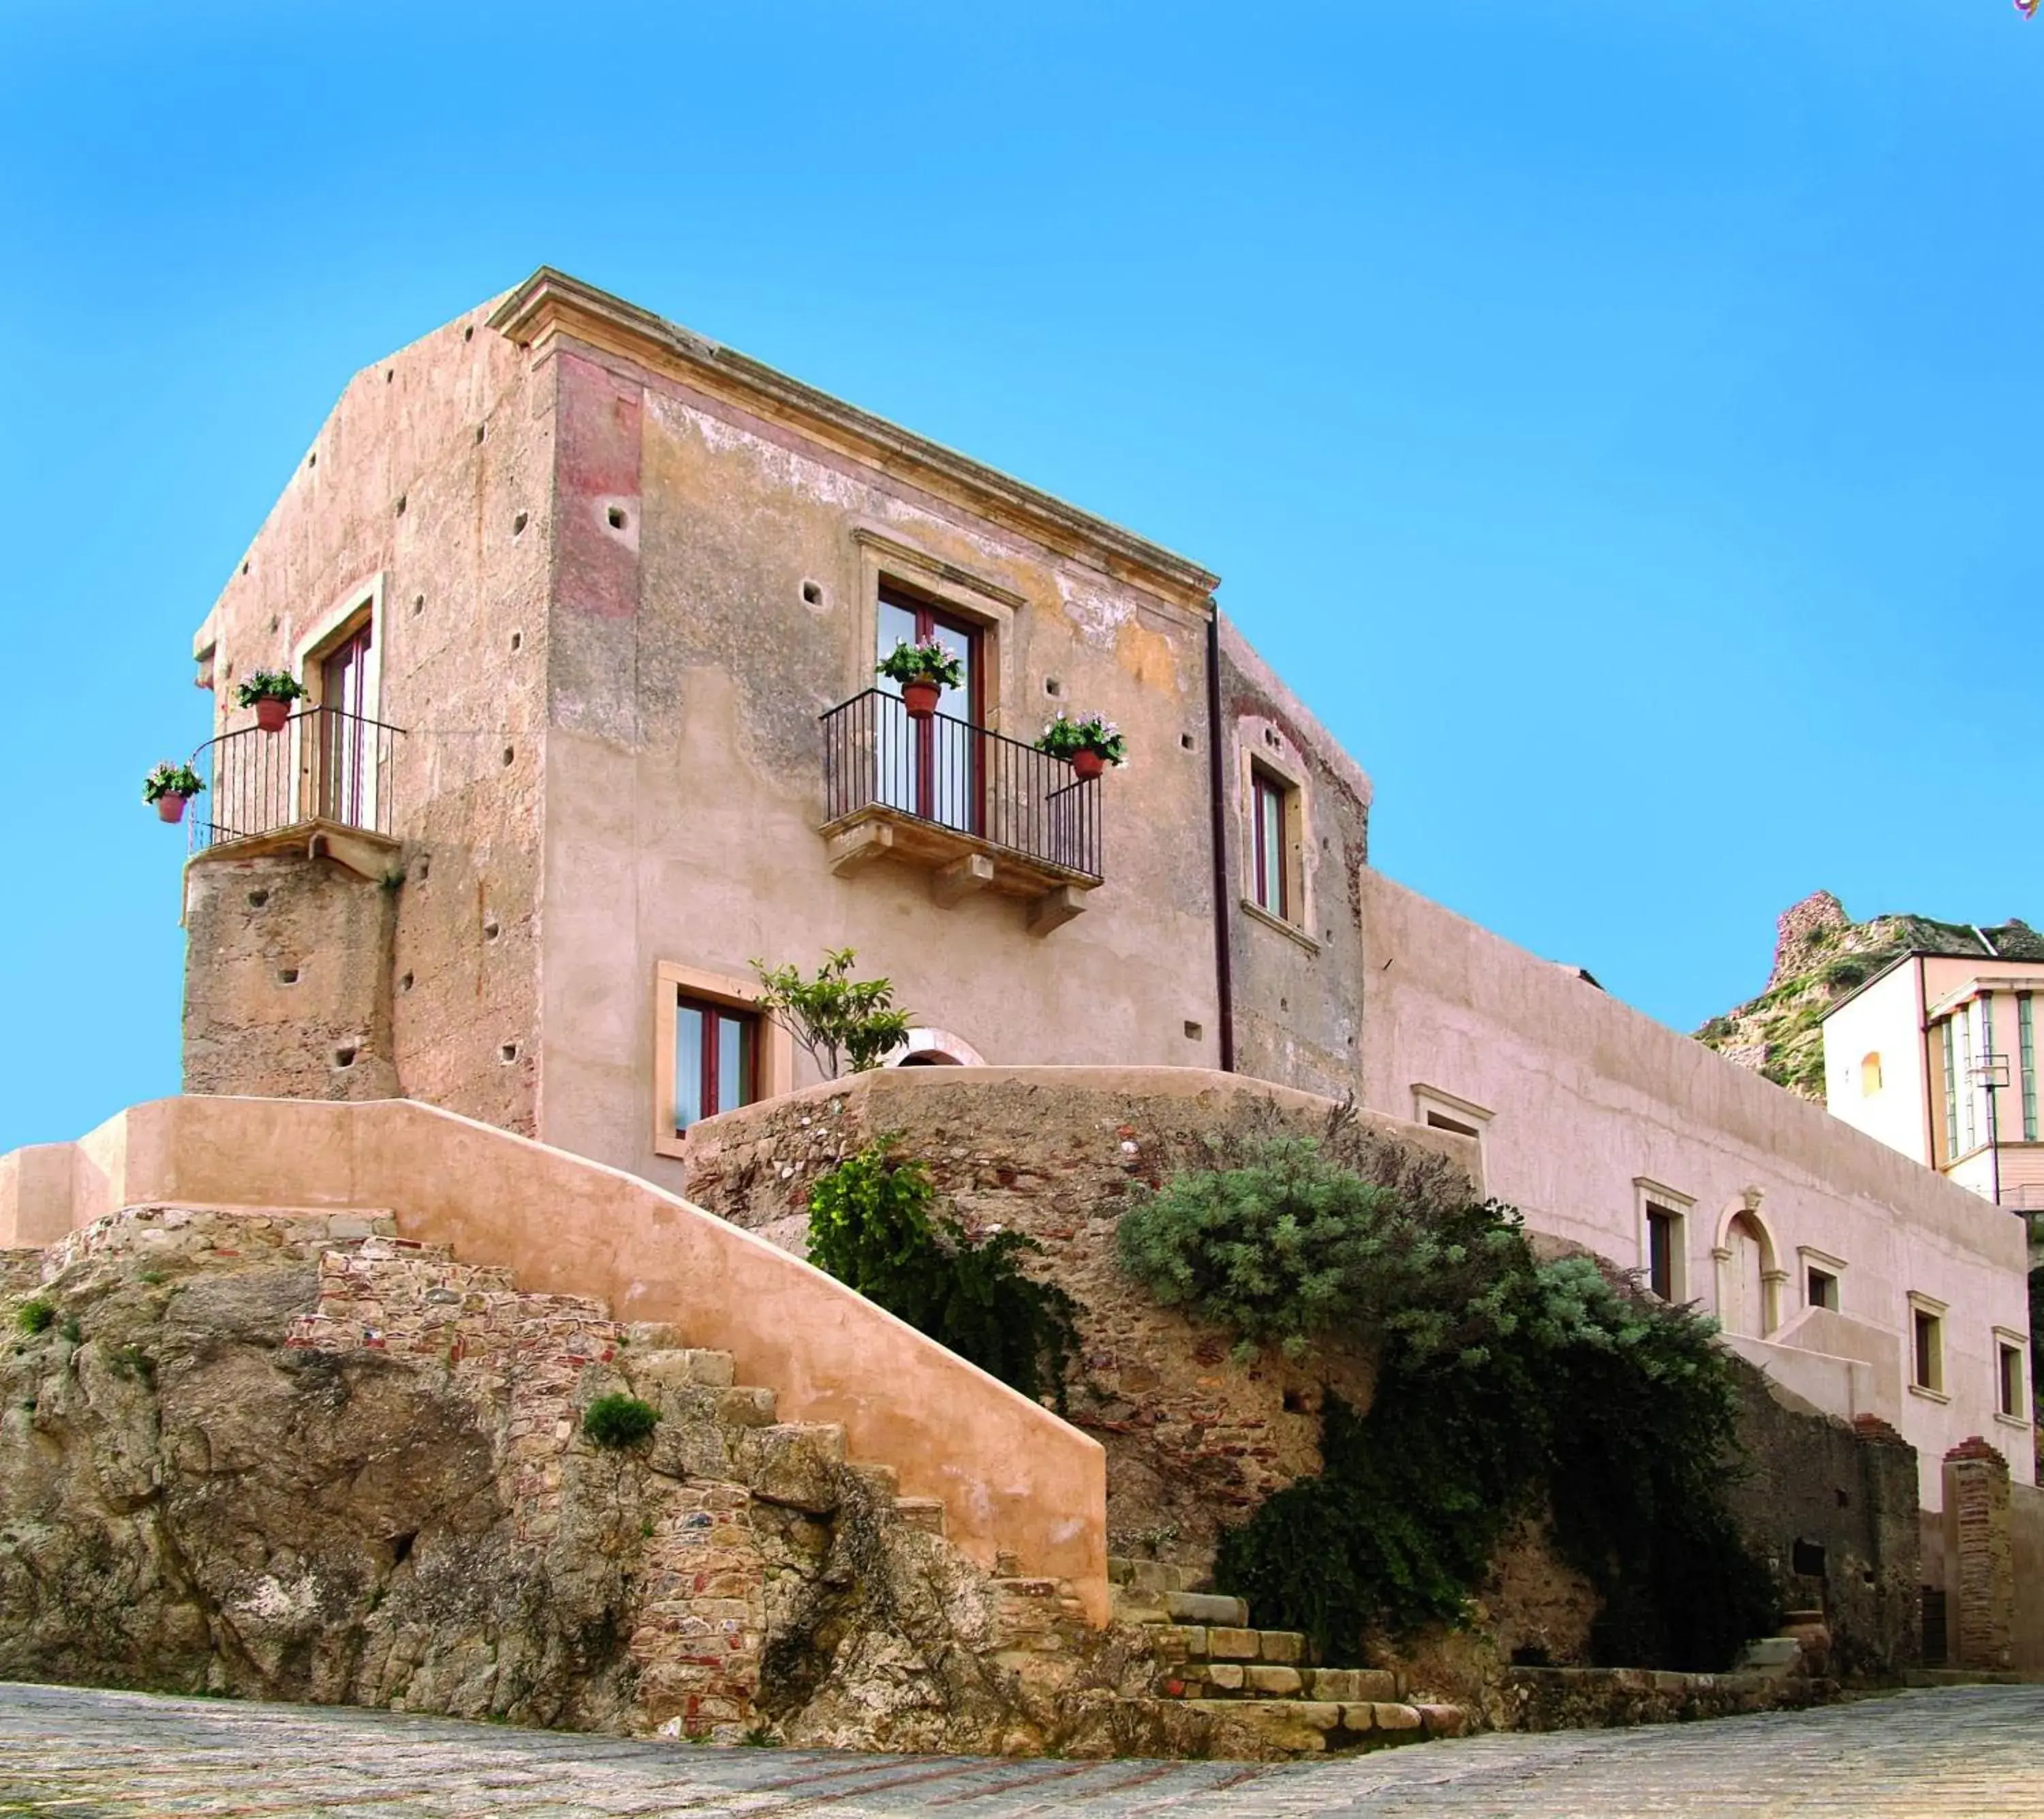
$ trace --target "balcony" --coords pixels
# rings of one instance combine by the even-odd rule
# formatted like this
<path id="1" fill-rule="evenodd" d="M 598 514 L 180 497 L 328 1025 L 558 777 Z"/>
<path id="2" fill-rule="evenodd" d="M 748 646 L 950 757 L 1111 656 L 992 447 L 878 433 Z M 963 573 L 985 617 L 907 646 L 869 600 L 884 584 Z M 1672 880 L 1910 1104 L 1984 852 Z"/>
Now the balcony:
<path id="1" fill-rule="evenodd" d="M 336 708 L 317 707 L 296 713 L 275 733 L 249 726 L 207 741 L 193 756 L 192 764 L 208 787 L 194 801 L 188 820 L 190 858 L 232 853 L 238 858 L 294 850 L 332 858 L 368 877 L 380 880 L 390 871 L 401 844 L 393 830 L 400 728 Z"/>
<path id="2" fill-rule="evenodd" d="M 1083 911 L 1085 893 L 1102 882 L 1101 782 L 1078 778 L 1069 762 L 966 722 L 941 714 L 912 720 L 898 697 L 874 688 L 823 716 L 826 818 L 823 828 L 833 870 L 843 876 L 882 858 L 927 870 L 935 899 L 947 907 L 981 891 L 1028 900 L 1032 931 L 1045 933 Z"/>

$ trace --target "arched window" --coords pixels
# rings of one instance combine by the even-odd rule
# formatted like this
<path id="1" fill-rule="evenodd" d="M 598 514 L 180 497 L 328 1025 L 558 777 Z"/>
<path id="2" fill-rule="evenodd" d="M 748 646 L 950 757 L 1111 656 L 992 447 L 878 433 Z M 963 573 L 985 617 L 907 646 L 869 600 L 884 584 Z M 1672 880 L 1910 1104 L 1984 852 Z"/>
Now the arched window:
<path id="1" fill-rule="evenodd" d="M 1861 1086 L 1863 1096 L 1870 1096 L 1881 1091 L 1882 1075 L 1881 1055 L 1877 1052 L 1869 1052 L 1863 1057 L 1860 1065 Z"/>

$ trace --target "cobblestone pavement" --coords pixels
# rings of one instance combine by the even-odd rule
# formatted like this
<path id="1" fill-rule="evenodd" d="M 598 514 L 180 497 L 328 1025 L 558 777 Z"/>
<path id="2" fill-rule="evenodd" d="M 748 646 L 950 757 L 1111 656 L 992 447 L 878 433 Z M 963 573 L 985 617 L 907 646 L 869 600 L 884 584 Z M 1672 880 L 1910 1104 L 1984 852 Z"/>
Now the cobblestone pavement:
<path id="1" fill-rule="evenodd" d="M 1493 1819 L 1577 1815 L 1818 1815 L 1854 1819 L 1896 1815 L 2044 1816 L 2044 1686 L 1947 1688 L 1910 1692 L 1820 1710 L 1623 1731 L 1482 1737 L 1312 1764 L 997 1761 L 662 1744 L 409 1717 L 352 1709 L 259 1706 L 0 1683 L 0 1819 L 118 1819 L 190 1814 L 338 1819 L 578 1819 L 587 1814 L 762 1819 L 1014 1819 L 1053 1814 L 1122 1819 L 1192 1812 L 1203 1819 L 1290 1819 L 1293 1815 Z"/>

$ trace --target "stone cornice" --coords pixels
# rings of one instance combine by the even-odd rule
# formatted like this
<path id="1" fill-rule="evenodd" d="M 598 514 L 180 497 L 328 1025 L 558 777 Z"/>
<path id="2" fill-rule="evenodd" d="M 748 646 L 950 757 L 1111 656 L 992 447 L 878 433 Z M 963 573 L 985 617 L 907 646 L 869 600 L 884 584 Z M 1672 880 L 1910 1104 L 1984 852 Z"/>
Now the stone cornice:
<path id="1" fill-rule="evenodd" d="M 1204 616 L 1219 578 L 1162 547 L 809 386 L 647 311 L 550 267 L 542 267 L 504 299 L 488 318 L 488 325 L 524 347 L 540 347 L 563 335 L 684 380 L 764 418 L 794 426 L 814 439 L 902 478 Z"/>

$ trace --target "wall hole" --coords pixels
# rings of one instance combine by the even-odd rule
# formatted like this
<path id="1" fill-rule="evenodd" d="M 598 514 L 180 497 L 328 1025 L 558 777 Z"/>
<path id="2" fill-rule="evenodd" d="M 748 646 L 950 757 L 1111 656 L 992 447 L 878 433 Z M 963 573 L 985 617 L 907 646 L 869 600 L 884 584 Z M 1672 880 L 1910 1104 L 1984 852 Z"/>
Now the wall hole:
<path id="1" fill-rule="evenodd" d="M 1274 750 L 1280 747 L 1281 742 L 1274 729 L 1266 727 L 1263 732 L 1263 739 L 1266 745 Z"/>
<path id="2" fill-rule="evenodd" d="M 394 369 L 388 369 L 386 372 L 386 384 L 394 382 Z"/>
<path id="3" fill-rule="evenodd" d="M 422 883 L 429 877 L 430 861 L 428 857 L 422 856 L 419 858 L 417 876 L 419 881 Z"/>
<path id="4" fill-rule="evenodd" d="M 611 528 L 622 530 L 626 527 L 626 514 L 621 508 L 613 505 L 607 509 L 606 518 Z"/>
<path id="5" fill-rule="evenodd" d="M 500 1058 L 502 1062 L 508 1064 L 517 1061 L 519 1051 L 518 1043 L 513 1042 L 501 1044 L 499 1050 Z"/>
<path id="6" fill-rule="evenodd" d="M 1850 1507 L 1850 1499 L 1847 1491 L 1842 1487 L 1835 1489 L 1837 1508 L 1844 1509 Z"/>
<path id="7" fill-rule="evenodd" d="M 479 424 L 474 428 L 474 443 L 479 445 L 484 441 L 486 432 L 485 426 Z"/>
<path id="8" fill-rule="evenodd" d="M 464 327 L 463 340 L 466 343 L 472 340 L 474 328 L 472 324 Z"/>
<path id="9" fill-rule="evenodd" d="M 513 763 L 515 758 L 515 748 L 508 746 L 503 749 L 501 754 L 501 762 L 507 768 Z"/>
<path id="10" fill-rule="evenodd" d="M 407 972 L 402 975 L 398 982 L 398 989 L 402 993 L 409 993 L 413 988 L 414 977 L 412 973 Z"/>
<path id="11" fill-rule="evenodd" d="M 805 605 L 819 606 L 824 603 L 824 590 L 820 584 L 813 581 L 804 581 L 801 589 L 801 597 Z"/>
<path id="12" fill-rule="evenodd" d="M 394 515 L 400 516 L 404 515 L 407 508 L 408 496 L 405 494 L 400 494 L 395 502 Z"/>
<path id="13" fill-rule="evenodd" d="M 289 986 L 298 982 L 301 970 L 296 967 L 286 967 L 279 969 L 277 976 L 279 984 Z"/>
<path id="14" fill-rule="evenodd" d="M 415 596 L 413 608 L 413 616 L 417 616 L 422 615 L 425 597 L 421 593 Z"/>
<path id="15" fill-rule="evenodd" d="M 497 918 L 491 915 L 486 917 L 483 923 L 483 932 L 486 939 L 494 941 L 498 938 L 501 932 L 501 926 Z"/>
<path id="16" fill-rule="evenodd" d="M 350 1068 L 354 1065 L 358 1051 L 353 1046 L 344 1046 L 335 1050 L 335 1064 L 337 1068 L 344 1069 Z"/>
<path id="17" fill-rule="evenodd" d="M 522 632 L 515 631 L 509 636 L 509 648 L 513 652 L 517 652 L 522 647 Z"/>
<path id="18" fill-rule="evenodd" d="M 269 630 L 271 634 L 275 634 L 280 629 L 280 619 L 279 616 L 272 615 L 269 623 Z"/>
<path id="19" fill-rule="evenodd" d="M 267 902 L 269 895 L 266 888 L 252 889 L 248 894 L 246 900 L 252 908 L 261 908 Z"/>
<path id="20" fill-rule="evenodd" d="M 1187 1020 L 1183 1023 L 1184 1036 L 1188 1039 L 1197 1041 L 1203 1038 L 1203 1026 L 1197 1021 Z"/>
<path id="21" fill-rule="evenodd" d="M 528 521 L 528 516 L 526 512 L 520 512 L 515 515 L 513 525 L 513 535 L 521 535 Z"/>
<path id="22" fill-rule="evenodd" d="M 243 576 L 248 575 L 250 571 L 250 563 L 245 560 L 241 566 L 240 572 Z"/>
<path id="23" fill-rule="evenodd" d="M 1196 750 L 1196 741 L 1193 735 L 1181 734 L 1180 737 L 1180 743 L 1182 750 L 1189 752 Z"/>
<path id="24" fill-rule="evenodd" d="M 1798 1537 L 1794 1541 L 1792 1548 L 1792 1571 L 1798 1576 L 1823 1577 L 1827 1571 L 1827 1550 L 1823 1545 Z"/>
<path id="25" fill-rule="evenodd" d="M 306 465 L 309 469 L 316 466 L 317 458 L 317 451 L 315 451 L 309 454 L 307 459 Z"/>
<path id="26" fill-rule="evenodd" d="M 409 1556 L 416 1538 L 416 1532 L 394 1536 L 390 1543 L 393 1567 L 402 1564 Z"/>

